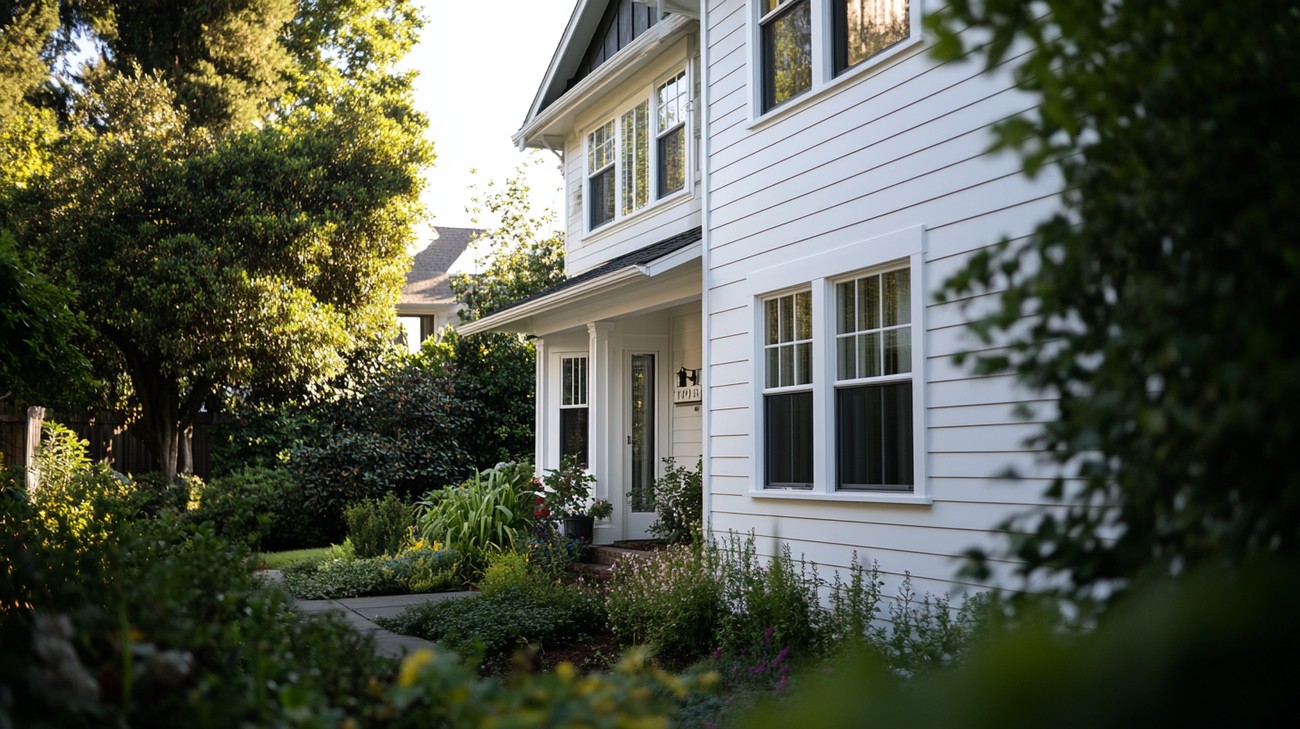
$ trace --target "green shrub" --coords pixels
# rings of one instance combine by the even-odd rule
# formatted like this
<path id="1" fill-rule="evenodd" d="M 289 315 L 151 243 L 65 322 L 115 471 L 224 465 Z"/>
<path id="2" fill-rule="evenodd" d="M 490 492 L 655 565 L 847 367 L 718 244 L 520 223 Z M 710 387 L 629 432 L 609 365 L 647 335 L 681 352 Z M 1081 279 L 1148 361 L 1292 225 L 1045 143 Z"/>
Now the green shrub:
<path id="1" fill-rule="evenodd" d="M 819 601 L 820 582 L 814 565 L 792 558 L 788 544 L 782 544 L 775 555 L 760 566 L 753 534 L 743 538 L 733 534 L 720 543 L 714 555 L 714 568 L 722 587 L 727 608 L 722 615 L 720 647 L 730 654 L 749 654 L 769 658 L 785 649 L 797 649 L 801 658 L 818 656 L 826 646 L 829 627 Z"/>
<path id="2" fill-rule="evenodd" d="M 454 552 L 425 546 L 418 546 L 393 557 L 355 558 L 351 557 L 335 558 L 289 565 L 282 570 L 286 589 L 298 599 L 333 599 L 379 595 L 443 591 L 457 588 L 460 584 L 457 573 L 459 558 Z"/>
<path id="3" fill-rule="evenodd" d="M 525 553 L 505 551 L 490 556 L 482 577 L 478 584 L 479 589 L 485 597 L 507 599 L 513 597 L 523 600 L 536 599 L 544 599 L 554 582 L 551 576 L 533 567 Z"/>
<path id="4" fill-rule="evenodd" d="M 423 540 L 440 542 L 461 555 L 466 578 L 473 580 L 485 565 L 488 555 L 501 549 L 512 548 L 528 534 L 533 522 L 532 468 L 526 464 L 504 464 L 499 467 L 478 473 L 460 486 L 429 492 L 420 504 L 418 523 Z"/>
<path id="5" fill-rule="evenodd" d="M 348 537 L 358 557 L 374 557 L 397 554 L 410 537 L 414 521 L 414 511 L 411 506 L 403 502 L 390 492 L 381 499 L 367 499 L 348 508 L 345 513 L 348 529 Z"/>
<path id="6" fill-rule="evenodd" d="M 293 475 L 283 468 L 249 467 L 213 479 L 206 484 L 200 484 L 194 493 L 195 508 L 186 518 L 199 523 L 211 523 L 216 531 L 231 538 L 244 540 L 264 551 L 277 551 L 321 546 L 328 543 L 326 532 L 313 523 L 302 508 L 303 490 Z"/>
<path id="7" fill-rule="evenodd" d="M 703 527 L 702 459 L 693 470 L 683 466 L 676 466 L 674 458 L 664 458 L 665 474 L 655 481 L 654 488 L 655 509 L 658 517 L 649 528 L 650 533 L 671 543 L 686 543 L 701 536 Z"/>
<path id="8" fill-rule="evenodd" d="M 440 642 L 463 656 L 478 656 L 487 668 L 500 668 L 503 660 L 525 646 L 544 648 L 565 644 L 605 629 L 604 615 L 600 595 L 580 586 L 549 585 L 526 595 L 512 591 L 425 603 L 413 606 L 394 618 L 381 619 L 377 622 L 388 630 Z"/>
<path id="9" fill-rule="evenodd" d="M 606 602 L 610 629 L 626 644 L 648 644 L 674 660 L 699 658 L 708 655 L 717 644 L 726 607 L 722 589 L 713 572 L 708 551 L 700 545 L 675 545 L 659 551 L 647 558 L 622 560 L 615 568 L 610 579 Z"/>
<path id="10" fill-rule="evenodd" d="M 301 563 L 285 567 L 282 572 L 286 588 L 297 598 L 310 600 L 346 598 L 388 594 L 402 594 L 407 592 L 405 586 L 390 567 L 388 558 L 330 559 L 314 563 Z"/>
<path id="11" fill-rule="evenodd" d="M 437 549 L 429 545 L 420 544 L 405 550 L 390 560 L 388 565 L 396 577 L 405 587 L 407 592 L 414 593 L 437 592 L 458 589 L 461 583 L 458 576 L 459 556 L 453 551 L 445 549 Z"/>

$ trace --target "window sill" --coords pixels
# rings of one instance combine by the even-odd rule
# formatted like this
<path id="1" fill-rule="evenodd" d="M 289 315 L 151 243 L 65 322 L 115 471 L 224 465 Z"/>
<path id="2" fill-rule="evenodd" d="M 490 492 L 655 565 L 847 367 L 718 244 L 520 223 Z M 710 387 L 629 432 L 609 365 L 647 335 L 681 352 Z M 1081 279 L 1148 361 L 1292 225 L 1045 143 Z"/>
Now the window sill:
<path id="1" fill-rule="evenodd" d="M 760 111 L 761 103 L 755 95 L 753 108 L 756 113 L 748 125 L 748 131 L 756 131 L 805 107 L 853 82 L 867 77 L 881 71 L 910 56 L 923 45 L 923 38 L 919 35 L 899 43 L 883 51 L 876 57 L 869 59 L 850 69 L 766 111 Z"/>
<path id="2" fill-rule="evenodd" d="M 918 506 L 930 506 L 934 501 L 929 495 L 918 495 L 913 493 L 849 491 L 823 492 L 791 489 L 766 489 L 750 491 L 748 495 L 754 498 L 805 501 L 825 501 L 859 503 L 900 504 Z"/>
<path id="3" fill-rule="evenodd" d="M 616 234 L 657 213 L 669 210 L 679 205 L 687 203 L 694 198 L 690 186 L 681 190 L 673 193 L 666 197 L 658 199 L 644 208 L 615 221 L 603 225 L 593 230 L 587 231 L 579 244 L 584 247 Z"/>

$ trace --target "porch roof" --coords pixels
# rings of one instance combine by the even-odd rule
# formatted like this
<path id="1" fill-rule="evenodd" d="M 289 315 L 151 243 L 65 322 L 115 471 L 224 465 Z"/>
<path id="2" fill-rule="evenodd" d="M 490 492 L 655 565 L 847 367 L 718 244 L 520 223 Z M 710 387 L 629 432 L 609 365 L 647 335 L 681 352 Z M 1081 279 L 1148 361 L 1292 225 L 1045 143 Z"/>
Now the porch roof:
<path id="1" fill-rule="evenodd" d="M 606 295 L 613 289 L 679 269 L 682 265 L 699 259 L 701 253 L 702 227 L 696 227 L 616 258 L 526 298 L 490 315 L 463 325 L 458 328 L 463 335 L 487 331 L 528 331 L 534 318 L 538 315 L 595 297 Z"/>

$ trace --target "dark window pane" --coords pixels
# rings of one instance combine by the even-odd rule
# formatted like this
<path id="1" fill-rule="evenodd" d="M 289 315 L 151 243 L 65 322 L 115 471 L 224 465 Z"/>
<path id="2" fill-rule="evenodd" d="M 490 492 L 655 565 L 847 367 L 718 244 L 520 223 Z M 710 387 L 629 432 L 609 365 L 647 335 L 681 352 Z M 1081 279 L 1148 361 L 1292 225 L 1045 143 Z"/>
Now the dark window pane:
<path id="1" fill-rule="evenodd" d="M 812 77 L 810 0 L 797 2 L 784 3 L 792 7 L 766 23 L 762 28 L 763 44 L 763 78 L 764 86 L 763 109 L 768 110 L 802 93 L 811 87 Z"/>
<path id="2" fill-rule="evenodd" d="M 588 465 L 588 408 L 566 408 L 560 410 L 561 451 L 560 456 L 573 455 L 585 469 Z"/>
<path id="3" fill-rule="evenodd" d="M 590 178 L 590 194 L 588 203 L 590 210 L 590 228 L 594 229 L 612 220 L 615 214 L 615 168 L 610 167 Z"/>
<path id="4" fill-rule="evenodd" d="M 685 185 L 686 152 L 685 143 L 685 126 L 681 126 L 659 139 L 658 197 L 662 197 L 683 189 Z"/>
<path id="5" fill-rule="evenodd" d="M 838 74 L 877 54 L 895 44 L 908 38 L 910 34 L 910 12 L 908 0 L 834 0 L 834 41 L 835 73 Z"/>
<path id="6" fill-rule="evenodd" d="M 812 392 L 800 392 L 764 397 L 765 421 L 765 463 L 766 485 L 770 487 L 793 487 L 810 488 L 813 480 L 812 435 Z"/>
<path id="7" fill-rule="evenodd" d="M 838 389 L 836 395 L 836 457 L 839 489 L 857 489 L 912 490 L 914 478 L 912 416 L 912 383 L 906 382 Z"/>

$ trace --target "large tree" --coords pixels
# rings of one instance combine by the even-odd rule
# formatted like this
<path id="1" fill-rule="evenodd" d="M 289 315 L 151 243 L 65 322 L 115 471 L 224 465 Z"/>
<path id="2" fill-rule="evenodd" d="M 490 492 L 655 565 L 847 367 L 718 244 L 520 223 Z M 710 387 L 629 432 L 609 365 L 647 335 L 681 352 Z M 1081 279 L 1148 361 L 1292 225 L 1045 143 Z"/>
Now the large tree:
<path id="1" fill-rule="evenodd" d="M 1092 0 L 956 0 L 930 19 L 940 54 L 953 61 L 969 51 L 993 68 L 1014 57 L 1018 86 L 1041 97 L 1038 112 L 1000 125 L 1001 146 L 1018 151 L 1031 174 L 1050 165 L 1063 176 L 1062 209 L 1023 240 L 1007 241 L 979 256 L 946 287 L 949 295 L 999 291 L 1001 308 L 979 328 L 995 349 L 977 358 L 982 371 L 1014 371 L 1025 382 L 1059 396 L 1059 418 L 1045 426 L 1035 442 L 1063 468 L 1049 492 L 1065 508 L 1012 524 L 1020 534 L 1009 551 L 1027 573 L 1055 573 L 1077 597 L 1125 586 L 1146 575 L 1176 574 L 1204 562 L 1236 564 L 1261 553 L 1300 557 L 1300 471 L 1290 457 L 1300 434 L 1300 339 L 1293 335 L 1292 317 L 1300 308 L 1300 60 L 1300 8 L 1293 2 L 1260 5 L 1191 0 L 1098 3 Z"/>
<path id="2" fill-rule="evenodd" d="M 345 354 L 387 335 L 419 206 L 420 173 L 433 157 L 423 138 L 424 121 L 411 107 L 410 77 L 394 67 L 413 43 L 417 22 L 406 0 L 344 0 L 262 3 L 231 1 L 196 4 L 114 2 L 81 4 L 85 26 L 96 32 L 104 54 L 84 66 L 67 111 L 67 128 L 48 173 L 34 177 L 9 207 L 8 219 L 20 243 L 40 256 L 48 276 L 76 296 L 76 308 L 107 344 L 114 364 L 128 376 L 144 430 L 166 477 L 176 474 L 179 436 L 216 392 L 257 390 L 283 393 L 341 370 Z"/>

